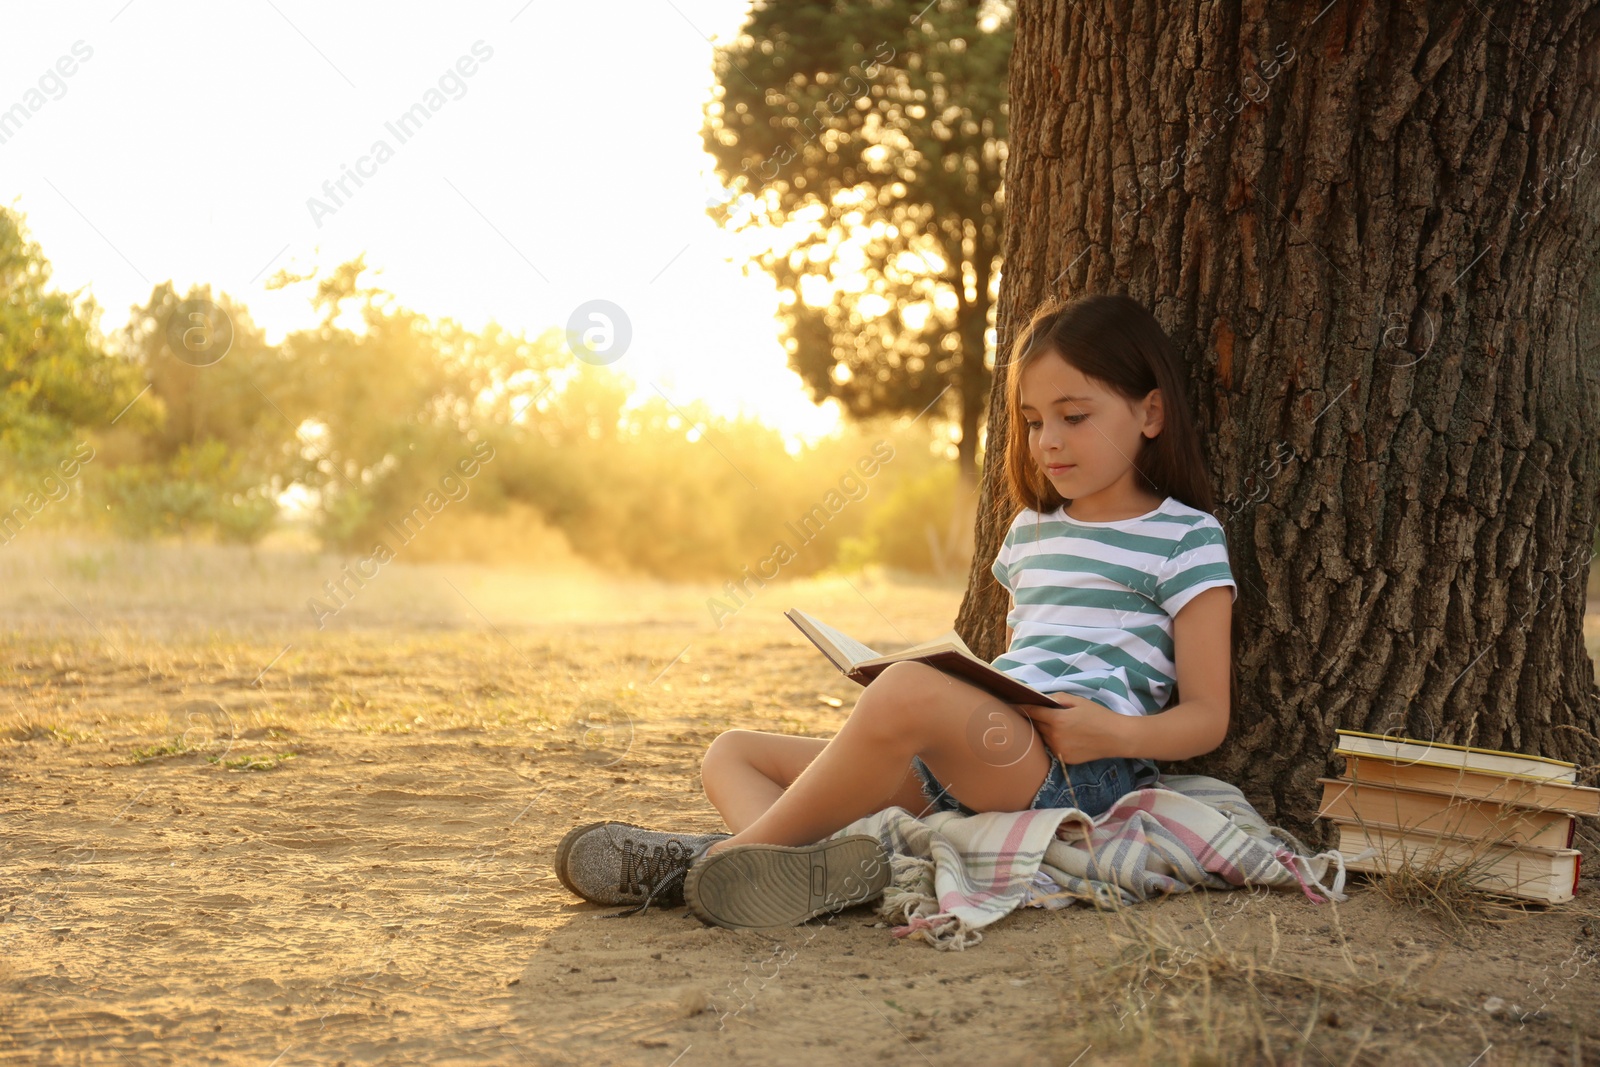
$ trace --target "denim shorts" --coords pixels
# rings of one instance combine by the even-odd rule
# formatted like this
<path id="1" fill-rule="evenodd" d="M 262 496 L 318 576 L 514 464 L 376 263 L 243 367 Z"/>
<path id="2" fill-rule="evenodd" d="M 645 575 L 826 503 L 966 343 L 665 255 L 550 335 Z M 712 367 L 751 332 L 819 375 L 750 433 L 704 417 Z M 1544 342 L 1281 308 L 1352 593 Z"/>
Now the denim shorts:
<path id="1" fill-rule="evenodd" d="M 1052 754 L 1050 768 L 1029 809 L 1077 808 L 1091 817 L 1098 817 L 1129 792 L 1154 784 L 1160 771 L 1154 761 L 1142 758 L 1107 757 L 1076 764 L 1065 764 Z M 928 811 L 914 814 L 922 815 L 937 811 L 957 811 L 964 815 L 979 814 L 955 798 L 935 777 L 919 756 L 913 756 L 912 765 L 921 780 L 924 795 L 932 805 Z"/>

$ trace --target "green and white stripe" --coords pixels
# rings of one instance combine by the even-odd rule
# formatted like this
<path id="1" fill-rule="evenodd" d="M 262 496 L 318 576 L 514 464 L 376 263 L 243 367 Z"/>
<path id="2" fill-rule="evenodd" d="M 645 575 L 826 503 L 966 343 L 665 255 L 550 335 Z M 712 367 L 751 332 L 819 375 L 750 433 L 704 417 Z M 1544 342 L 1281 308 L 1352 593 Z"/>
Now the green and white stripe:
<path id="1" fill-rule="evenodd" d="M 1063 507 L 1043 515 L 1023 508 L 1009 529 L 991 570 L 1015 601 L 1006 621 L 1015 631 L 1010 649 L 992 662 L 995 667 L 1045 693 L 1071 692 L 1123 714 L 1147 714 L 1164 709 L 1176 682 L 1172 619 L 1199 591 L 1220 586 L 1236 587 L 1229 563 L 1224 532 L 1217 518 L 1168 496 L 1153 512 L 1126 520 L 1086 524 L 1067 517 Z"/>

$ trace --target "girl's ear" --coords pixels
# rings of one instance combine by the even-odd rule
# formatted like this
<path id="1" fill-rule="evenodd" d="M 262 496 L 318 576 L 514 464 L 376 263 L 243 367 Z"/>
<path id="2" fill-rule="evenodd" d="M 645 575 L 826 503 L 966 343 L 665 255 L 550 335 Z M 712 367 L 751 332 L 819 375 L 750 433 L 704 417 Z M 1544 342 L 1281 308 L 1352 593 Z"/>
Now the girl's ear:
<path id="1" fill-rule="evenodd" d="M 1158 436 L 1164 426 L 1164 411 L 1161 392 L 1158 388 L 1151 391 L 1145 398 L 1146 409 L 1144 425 L 1141 429 L 1147 437 L 1152 438 Z"/>

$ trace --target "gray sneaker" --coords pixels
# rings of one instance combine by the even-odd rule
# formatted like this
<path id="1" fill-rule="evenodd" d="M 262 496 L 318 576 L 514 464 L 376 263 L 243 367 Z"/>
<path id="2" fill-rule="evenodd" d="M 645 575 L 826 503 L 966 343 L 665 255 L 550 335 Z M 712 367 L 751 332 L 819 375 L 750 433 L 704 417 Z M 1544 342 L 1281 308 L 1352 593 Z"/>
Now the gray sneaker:
<path id="1" fill-rule="evenodd" d="M 652 902 L 662 907 L 683 905 L 683 879 L 690 862 L 714 842 L 733 836 L 728 833 L 678 834 L 654 830 L 622 822 L 608 821 L 583 825 L 570 830 L 558 845 L 554 866 L 558 879 L 570 892 L 593 903 L 610 906 L 633 903 L 635 907 L 610 918 L 644 911 Z"/>
<path id="2" fill-rule="evenodd" d="M 758 844 L 731 846 L 692 863 L 684 877 L 683 894 L 690 909 L 706 923 L 736 929 L 759 929 L 798 925 L 815 916 L 836 912 L 878 898 L 891 879 L 889 855 L 875 836 L 857 834 L 801 846 Z"/>

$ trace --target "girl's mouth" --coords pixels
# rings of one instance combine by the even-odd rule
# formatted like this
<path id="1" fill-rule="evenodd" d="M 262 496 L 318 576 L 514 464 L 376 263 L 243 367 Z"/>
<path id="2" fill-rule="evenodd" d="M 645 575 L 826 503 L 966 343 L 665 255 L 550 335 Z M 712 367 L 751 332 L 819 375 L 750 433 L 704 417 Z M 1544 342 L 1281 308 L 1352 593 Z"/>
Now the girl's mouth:
<path id="1" fill-rule="evenodd" d="M 1076 465 L 1070 464 L 1047 464 L 1046 469 L 1049 474 L 1058 476 L 1070 470 L 1075 468 Z"/>

